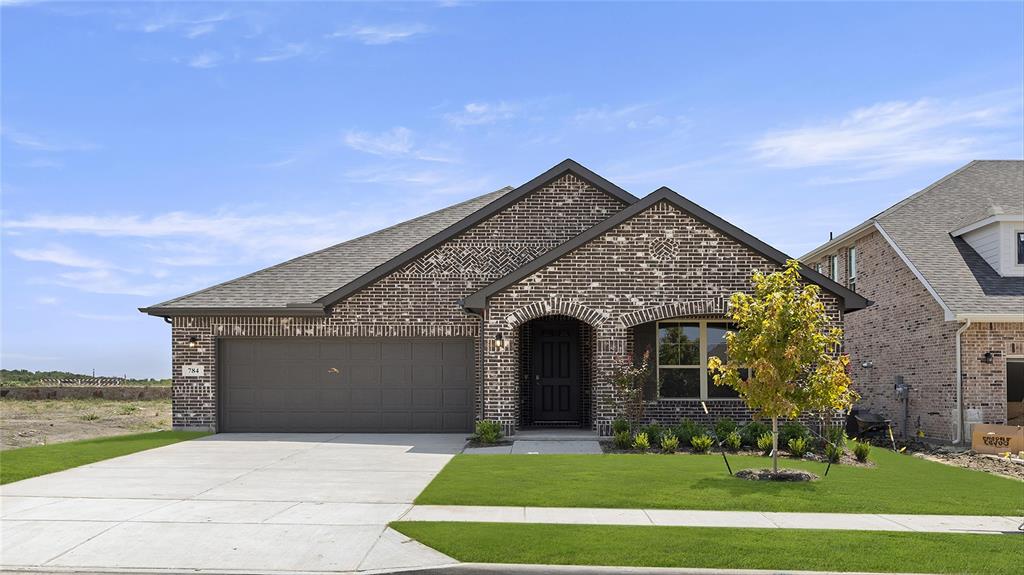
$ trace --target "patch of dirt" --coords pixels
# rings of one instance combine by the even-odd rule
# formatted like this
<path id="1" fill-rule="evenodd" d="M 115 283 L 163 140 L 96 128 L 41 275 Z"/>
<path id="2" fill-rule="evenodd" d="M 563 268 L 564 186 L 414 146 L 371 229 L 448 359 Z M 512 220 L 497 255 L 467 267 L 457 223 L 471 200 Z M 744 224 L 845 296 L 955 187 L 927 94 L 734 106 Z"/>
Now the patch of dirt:
<path id="1" fill-rule="evenodd" d="M 929 452 L 913 452 L 913 456 L 945 464 L 994 474 L 1013 478 L 1024 481 L 1024 461 L 1017 459 L 1012 460 L 996 456 L 976 453 L 972 451 L 953 451 L 940 448 Z"/>
<path id="2" fill-rule="evenodd" d="M 735 473 L 735 477 L 747 480 L 766 481 L 788 481 L 793 482 L 818 480 L 820 477 L 813 473 L 801 470 L 787 469 L 781 469 L 777 472 L 773 472 L 769 469 L 743 469 Z"/>
<path id="3" fill-rule="evenodd" d="M 0 404 L 0 450 L 108 436 L 171 429 L 171 400 L 131 401 L 119 401 L 96 399 L 33 400 L 1 399 Z"/>
<path id="4" fill-rule="evenodd" d="M 496 447 L 505 446 L 509 446 L 515 442 L 504 438 L 493 443 L 487 443 L 481 442 L 472 438 L 467 441 L 467 443 L 465 447 L 470 448 Z"/>

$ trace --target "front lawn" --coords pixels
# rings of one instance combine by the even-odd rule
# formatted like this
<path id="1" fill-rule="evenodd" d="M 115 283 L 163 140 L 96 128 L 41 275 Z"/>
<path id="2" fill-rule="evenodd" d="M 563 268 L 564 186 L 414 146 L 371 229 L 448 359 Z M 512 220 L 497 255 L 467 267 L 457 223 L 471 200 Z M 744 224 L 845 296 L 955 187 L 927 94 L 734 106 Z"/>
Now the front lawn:
<path id="1" fill-rule="evenodd" d="M 871 452 L 875 467 L 833 465 L 828 476 L 812 483 L 772 483 L 747 481 L 728 476 L 720 455 L 460 455 L 453 459 L 416 500 L 416 504 L 625 508 L 662 508 L 719 510 L 984 515 L 1019 515 L 1024 513 L 1024 482 L 936 463 L 876 448 Z M 771 465 L 768 457 L 729 457 L 734 470 Z M 780 462 L 781 466 L 806 469 L 823 476 L 825 464 L 787 459 Z"/>
<path id="2" fill-rule="evenodd" d="M 625 566 L 881 572 L 956 573 L 987 575 L 1017 575 L 1024 558 L 1022 535 L 959 534 L 812 530 L 623 526 L 428 522 L 398 522 L 391 525 L 394 529 L 460 561 L 469 562 Z"/>
<path id="3" fill-rule="evenodd" d="M 0 452 L 0 484 L 4 484 L 129 454 L 204 436 L 210 434 L 203 432 L 189 432 L 161 431 L 150 433 L 126 435 L 22 448 Z"/>

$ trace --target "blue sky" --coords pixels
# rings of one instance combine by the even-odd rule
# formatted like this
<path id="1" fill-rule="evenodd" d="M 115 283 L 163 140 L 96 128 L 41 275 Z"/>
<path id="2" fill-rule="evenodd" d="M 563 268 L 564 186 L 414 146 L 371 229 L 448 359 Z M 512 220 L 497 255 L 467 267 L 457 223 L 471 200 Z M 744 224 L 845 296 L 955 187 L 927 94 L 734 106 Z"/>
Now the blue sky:
<path id="1" fill-rule="evenodd" d="M 792 255 L 798 255 L 973 159 L 1024 157 L 1024 4 L 767 4 L 317 3 L 56 4 L 7 1 L 2 8 L 2 365 L 6 368 L 57 369 L 148 377 L 169 376 L 169 327 L 135 310 L 510 184 L 521 183 L 570 156 L 641 197 L 664 184 Z"/>

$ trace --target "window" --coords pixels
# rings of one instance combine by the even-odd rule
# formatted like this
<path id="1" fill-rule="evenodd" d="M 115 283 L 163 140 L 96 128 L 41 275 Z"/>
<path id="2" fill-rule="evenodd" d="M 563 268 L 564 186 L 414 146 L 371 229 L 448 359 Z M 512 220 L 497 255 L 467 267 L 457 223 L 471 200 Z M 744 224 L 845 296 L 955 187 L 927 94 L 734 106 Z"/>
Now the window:
<path id="1" fill-rule="evenodd" d="M 817 273 L 821 274 L 822 272 L 822 267 L 821 263 L 816 263 L 814 268 Z"/>
<path id="2" fill-rule="evenodd" d="M 829 277 L 834 280 L 837 280 L 838 276 L 838 256 L 828 256 L 829 268 Z"/>
<path id="3" fill-rule="evenodd" d="M 1016 251 L 1016 260 L 1017 264 L 1024 265 L 1024 232 L 1018 232 L 1016 235 L 1017 242 Z"/>
<path id="4" fill-rule="evenodd" d="M 722 321 L 701 321 L 668 320 L 657 322 L 657 377 L 659 398 L 672 399 L 722 399 L 737 398 L 737 393 L 731 388 L 714 385 L 707 368 L 707 357 L 714 356 L 727 360 L 725 334 L 734 329 L 732 325 Z"/>
<path id="5" fill-rule="evenodd" d="M 848 249 L 847 266 L 847 281 L 849 289 L 856 292 L 856 250 L 855 246 Z"/>

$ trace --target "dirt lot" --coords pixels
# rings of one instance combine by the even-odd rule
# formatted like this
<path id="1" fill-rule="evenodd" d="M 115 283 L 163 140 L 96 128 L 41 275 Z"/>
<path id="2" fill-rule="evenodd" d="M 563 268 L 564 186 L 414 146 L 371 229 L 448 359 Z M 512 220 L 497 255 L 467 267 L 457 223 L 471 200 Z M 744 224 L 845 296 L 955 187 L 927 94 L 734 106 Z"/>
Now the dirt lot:
<path id="1" fill-rule="evenodd" d="M 7 449 L 105 436 L 170 429 L 171 421 L 171 400 L 139 401 L 115 401 L 99 399 L 35 400 L 16 400 L 2 399 L 0 403 L 0 449 Z"/>

